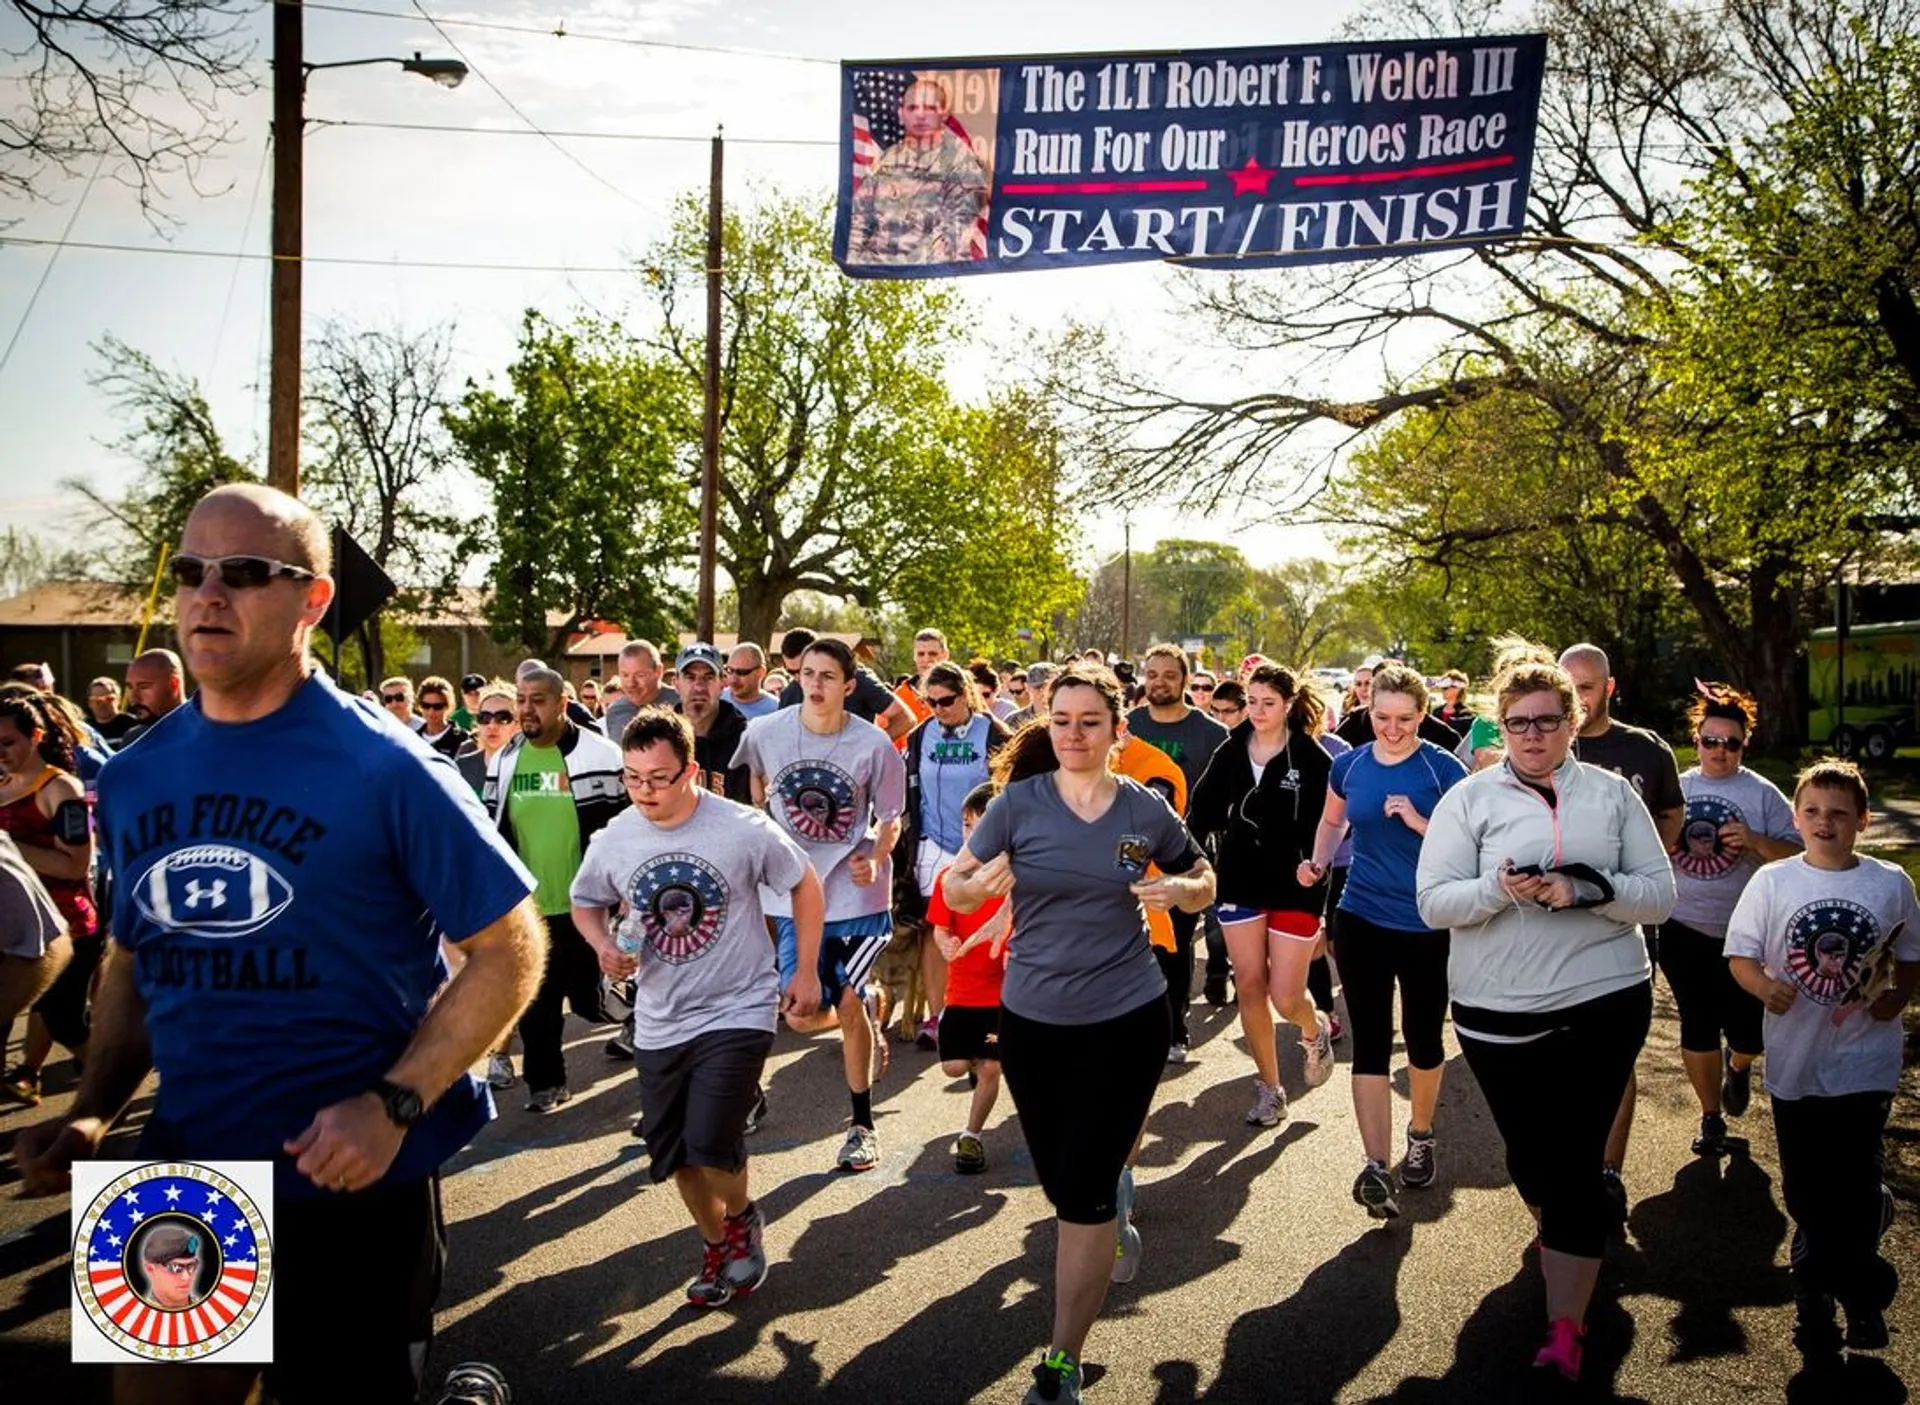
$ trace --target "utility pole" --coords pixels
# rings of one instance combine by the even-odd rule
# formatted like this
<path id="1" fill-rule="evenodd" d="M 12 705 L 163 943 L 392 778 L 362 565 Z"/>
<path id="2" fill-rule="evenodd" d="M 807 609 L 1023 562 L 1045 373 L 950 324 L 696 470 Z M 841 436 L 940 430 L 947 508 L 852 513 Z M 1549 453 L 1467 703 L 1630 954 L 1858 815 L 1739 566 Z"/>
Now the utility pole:
<path id="1" fill-rule="evenodd" d="M 299 493 L 303 183 L 303 93 L 306 74 L 303 50 L 303 9 L 298 0 L 278 0 L 273 6 L 273 110 L 272 133 L 274 165 L 271 219 L 270 313 L 271 337 L 267 480 L 269 485 L 295 496 Z"/>
<path id="2" fill-rule="evenodd" d="M 715 636 L 718 496 L 720 460 L 720 398 L 723 232 L 723 128 L 712 137 L 706 269 L 707 275 L 707 319 L 703 397 L 703 457 L 701 489 L 696 635 L 711 643 Z"/>
<path id="3" fill-rule="evenodd" d="M 1131 530 L 1129 517 L 1124 524 L 1123 581 L 1122 622 L 1120 658 L 1130 658 L 1131 590 Z"/>

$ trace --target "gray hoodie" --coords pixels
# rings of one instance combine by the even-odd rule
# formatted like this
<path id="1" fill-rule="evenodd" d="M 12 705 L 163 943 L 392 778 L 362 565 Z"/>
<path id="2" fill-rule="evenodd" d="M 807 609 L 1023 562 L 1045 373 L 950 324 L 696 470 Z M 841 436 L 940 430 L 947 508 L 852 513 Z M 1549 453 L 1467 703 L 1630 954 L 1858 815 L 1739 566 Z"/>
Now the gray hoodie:
<path id="1" fill-rule="evenodd" d="M 1532 1032 L 1538 1021 L 1493 1019 L 1496 1015 L 1524 1016 L 1572 1007 L 1650 979 L 1650 962 L 1638 924 L 1664 921 L 1675 902 L 1675 877 L 1650 815 L 1631 786 L 1623 777 L 1568 759 L 1551 778 L 1557 805 L 1520 780 L 1505 762 L 1471 776 L 1445 793 L 1430 820 L 1417 867 L 1417 901 L 1422 918 L 1431 928 L 1451 930 L 1449 978 L 1457 1025 L 1470 1032 L 1499 1035 Z M 1512 900 L 1500 886 L 1499 869 L 1505 860 L 1565 871 L 1575 878 L 1580 905 L 1558 911 Z"/>

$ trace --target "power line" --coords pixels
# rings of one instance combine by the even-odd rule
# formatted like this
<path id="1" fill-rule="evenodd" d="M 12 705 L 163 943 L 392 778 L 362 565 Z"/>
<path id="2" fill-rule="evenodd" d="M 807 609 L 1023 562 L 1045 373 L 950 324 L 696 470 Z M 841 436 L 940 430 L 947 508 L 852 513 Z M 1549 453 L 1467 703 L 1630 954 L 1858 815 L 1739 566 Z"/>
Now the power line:
<path id="1" fill-rule="evenodd" d="M 558 264 L 525 264 L 473 261 L 302 255 L 301 262 L 318 265 L 460 271 L 604 274 L 635 274 L 636 265 L 605 266 Z M 129 253 L 218 260 L 238 259 L 257 262 L 272 262 L 275 256 L 269 253 L 101 242 L 0 236 L 0 248 L 8 245 L 94 252 Z"/>
<path id="2" fill-rule="evenodd" d="M 420 0 L 412 0 L 416 11 L 465 65 L 469 72 L 483 83 L 532 132 L 542 137 L 555 150 L 592 179 L 638 209 L 648 211 L 648 206 L 598 173 L 533 121 L 499 86 L 471 61 L 434 17 L 426 11 Z"/>
<path id="3" fill-rule="evenodd" d="M 0 352 L 0 374 L 4 371 L 19 343 L 53 270 L 75 227 L 81 211 L 105 164 L 107 154 L 103 151 L 70 213 L 60 240 L 49 242 L 53 251 L 41 273 L 4 350 Z"/>
<path id="4" fill-rule="evenodd" d="M 206 379 L 211 382 L 217 370 L 239 277 L 257 209 L 258 199 L 271 151 L 271 141 L 262 144 L 262 152 L 249 200 L 245 222 L 234 255 L 234 262 L 223 304 L 212 359 Z"/>
<path id="5" fill-rule="evenodd" d="M 575 39 L 640 47 L 833 66 L 838 67 L 838 60 L 814 56 L 734 47 L 642 38 L 634 36 L 566 29 L 564 22 L 552 28 L 506 22 L 469 19 L 449 19 L 439 22 L 451 27 L 526 34 L 559 39 Z M 333 3 L 304 3 L 303 9 L 411 22 L 416 16 L 400 12 Z M 275 3 L 300 3 L 300 0 L 275 0 Z"/>
<path id="6" fill-rule="evenodd" d="M 309 124 L 318 127 L 360 128 L 515 137 L 536 136 L 575 139 L 707 144 L 712 137 L 698 135 L 549 129 L 541 130 L 373 120 L 310 118 Z M 784 138 L 746 138 L 727 136 L 728 146 L 837 147 L 838 143 L 832 139 Z"/>

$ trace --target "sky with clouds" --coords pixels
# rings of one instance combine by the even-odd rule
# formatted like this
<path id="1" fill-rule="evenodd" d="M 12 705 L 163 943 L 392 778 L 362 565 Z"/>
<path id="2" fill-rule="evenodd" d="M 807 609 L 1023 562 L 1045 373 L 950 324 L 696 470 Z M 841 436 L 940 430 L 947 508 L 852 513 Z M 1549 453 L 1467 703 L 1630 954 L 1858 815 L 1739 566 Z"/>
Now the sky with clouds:
<path id="1" fill-rule="evenodd" d="M 384 65 L 313 73 L 307 95 L 304 320 L 310 333 L 328 320 L 416 329 L 453 322 L 456 378 L 483 378 L 507 365 L 524 308 L 563 318 L 582 308 L 618 312 L 633 295 L 629 261 L 662 234 L 675 196 L 705 185 L 710 134 L 724 124 L 729 199 L 763 190 L 828 191 L 835 180 L 840 60 L 1300 43 L 1334 38 L 1354 0 L 1307 6 L 1173 6 L 1136 0 L 976 0 L 966 5 L 881 6 L 837 0 L 596 0 L 564 10 L 522 0 L 470 0 L 454 10 L 423 0 L 445 38 L 406 0 L 343 0 L 382 16 L 309 8 L 306 45 L 309 63 L 392 55 L 464 56 L 479 74 L 452 92 Z M 49 202 L 0 204 L 8 238 L 140 246 L 156 253 L 0 245 L 0 348 L 18 338 L 0 379 L 0 526 L 24 526 L 55 540 L 74 526 L 75 502 L 57 484 L 78 476 L 110 490 L 125 483 L 131 467 L 103 445 L 116 433 L 105 398 L 88 384 L 96 343 L 109 333 L 202 383 L 229 444 L 265 459 L 267 325 L 269 11 L 249 17 L 261 90 L 221 105 L 236 138 L 200 171 L 198 193 L 177 181 L 163 209 L 175 226 L 157 235 L 128 191 L 110 180 L 51 186 Z M 1069 316 L 1110 315 L 1178 339 L 1170 273 L 1149 265 L 976 277 L 965 284 L 981 323 L 1009 337 L 1056 326 Z M 1257 563 L 1327 551 L 1319 533 L 1305 529 L 1237 533 L 1229 517 L 1209 523 L 1156 513 L 1151 527 L 1136 522 L 1135 549 L 1176 533 L 1234 539 Z M 1119 548 L 1119 519 L 1090 523 L 1096 554 Z M 0 10 L 0 46 L 18 39 L 16 13 Z M 991 372 L 978 352 L 956 374 L 980 382 Z M 333 123 L 431 124 L 460 130 L 420 131 Z M 514 111 L 550 132 L 618 134 L 540 139 Z M 512 265 L 512 270 L 419 267 L 437 263 Z M 473 22 L 529 27 L 541 33 L 478 27 Z M 586 37 L 658 41 L 658 47 Z"/>

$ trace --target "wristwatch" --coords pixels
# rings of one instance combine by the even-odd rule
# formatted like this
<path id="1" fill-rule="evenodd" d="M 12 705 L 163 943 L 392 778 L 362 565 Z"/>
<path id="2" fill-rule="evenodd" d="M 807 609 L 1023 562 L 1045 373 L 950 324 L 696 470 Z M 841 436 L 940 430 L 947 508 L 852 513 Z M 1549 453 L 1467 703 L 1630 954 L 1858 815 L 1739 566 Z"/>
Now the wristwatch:
<path id="1" fill-rule="evenodd" d="M 416 1091 L 383 1078 L 372 1090 L 381 1101 L 386 1114 L 394 1124 L 404 1129 L 410 1127 L 424 1115 L 425 1107 L 423 1100 Z"/>

